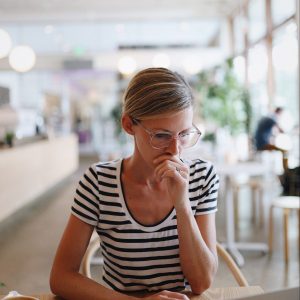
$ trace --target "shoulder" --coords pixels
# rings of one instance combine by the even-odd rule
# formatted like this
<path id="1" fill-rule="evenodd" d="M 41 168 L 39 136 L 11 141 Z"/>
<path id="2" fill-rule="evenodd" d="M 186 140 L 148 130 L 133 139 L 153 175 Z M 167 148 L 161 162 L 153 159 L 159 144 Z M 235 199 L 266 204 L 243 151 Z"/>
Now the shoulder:
<path id="1" fill-rule="evenodd" d="M 186 159 L 185 158 L 184 163 L 188 165 L 190 169 L 208 168 L 212 166 L 212 162 L 202 159 L 198 158 L 196 159 L 192 159 L 190 160 Z"/>
<path id="2" fill-rule="evenodd" d="M 276 124 L 276 120 L 275 118 L 271 116 L 268 116 L 264 118 L 264 122 L 263 122 L 266 126 Z"/>
<path id="3" fill-rule="evenodd" d="M 183 161 L 189 166 L 190 172 L 190 177 L 203 177 L 205 178 L 211 173 L 215 174 L 215 169 L 212 163 L 209 161 L 202 159 L 198 158 L 200 159 L 187 160 Z"/>
<path id="4" fill-rule="evenodd" d="M 120 166 L 122 160 L 120 159 L 119 159 L 111 161 L 103 162 L 100 161 L 93 164 L 89 167 L 89 170 L 92 170 L 98 174 L 99 174 L 100 171 L 100 176 L 102 173 L 111 174 L 116 173 L 116 172 Z"/>
<path id="5" fill-rule="evenodd" d="M 85 171 L 83 175 L 82 180 L 84 180 L 84 179 L 88 181 L 92 180 L 96 184 L 98 185 L 99 181 L 99 179 L 107 178 L 108 180 L 112 180 L 117 178 L 117 170 L 121 163 L 121 159 L 105 162 L 97 162 L 88 167 Z"/>

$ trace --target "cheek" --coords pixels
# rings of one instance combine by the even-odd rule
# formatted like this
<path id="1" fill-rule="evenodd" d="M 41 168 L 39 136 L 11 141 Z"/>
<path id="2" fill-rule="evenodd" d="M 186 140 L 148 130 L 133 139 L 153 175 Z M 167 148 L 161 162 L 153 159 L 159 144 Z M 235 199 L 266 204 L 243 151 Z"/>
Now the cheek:
<path id="1" fill-rule="evenodd" d="M 165 153 L 163 150 L 154 149 L 151 145 L 149 140 L 143 137 L 137 136 L 135 138 L 135 142 L 136 146 L 143 157 L 151 164 L 154 159 L 160 156 Z"/>
<path id="2" fill-rule="evenodd" d="M 148 140 L 145 138 L 141 136 L 135 136 L 135 148 L 136 146 L 139 152 L 140 152 L 142 156 L 147 156 L 147 158 L 152 151 L 152 148 Z"/>

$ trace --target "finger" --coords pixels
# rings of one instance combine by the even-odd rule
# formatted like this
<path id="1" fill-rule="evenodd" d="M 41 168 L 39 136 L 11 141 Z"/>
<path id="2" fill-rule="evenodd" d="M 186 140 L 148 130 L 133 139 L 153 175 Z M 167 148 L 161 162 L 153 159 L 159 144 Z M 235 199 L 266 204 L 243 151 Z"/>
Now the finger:
<path id="1" fill-rule="evenodd" d="M 188 171 L 188 166 L 186 165 L 180 160 L 163 159 L 158 160 L 153 160 L 156 161 L 157 165 L 156 167 L 157 169 L 158 170 L 164 166 L 165 165 L 167 165 L 171 167 L 174 167 L 180 170 L 184 171 Z"/>
<path id="2" fill-rule="evenodd" d="M 175 168 L 178 173 L 179 171 L 179 174 L 183 177 L 187 179 L 189 176 L 189 169 L 186 165 L 182 164 L 175 164 Z"/>
<path id="3" fill-rule="evenodd" d="M 155 172 L 158 177 L 161 178 L 164 173 L 168 170 L 176 171 L 176 172 L 184 178 L 187 179 L 189 175 L 189 170 L 187 167 L 187 166 L 181 164 L 175 163 L 172 161 L 164 161 L 156 168 Z"/>
<path id="4" fill-rule="evenodd" d="M 165 170 L 161 175 L 160 178 L 162 179 L 167 178 L 180 179 L 182 180 L 183 178 L 180 174 L 180 173 L 175 170 L 177 169 L 169 169 Z"/>
<path id="5" fill-rule="evenodd" d="M 179 170 L 183 171 L 188 174 L 189 172 L 189 168 L 179 157 L 167 155 L 161 155 L 161 156 L 155 159 L 154 159 L 153 163 L 157 165 L 157 167 L 166 162 L 170 163 L 176 166 Z"/>
<path id="6" fill-rule="evenodd" d="M 188 179 L 189 175 L 189 169 L 186 165 L 182 164 L 175 163 L 172 161 L 171 161 L 166 164 L 166 166 L 163 162 L 158 168 L 157 171 L 160 176 L 163 173 L 164 169 L 168 168 L 168 169 L 177 171 L 183 178 Z"/>
<path id="7" fill-rule="evenodd" d="M 155 170 L 156 175 L 160 178 L 165 172 L 170 171 L 175 171 L 180 169 L 175 165 L 175 163 L 168 160 L 165 161 L 161 162 L 160 165 L 157 166 Z"/>
<path id="8" fill-rule="evenodd" d="M 177 156 L 173 156 L 168 154 L 164 154 L 162 155 L 158 156 L 160 157 L 155 158 L 153 162 L 155 163 L 153 164 L 160 164 L 162 161 L 167 160 L 173 161 L 178 163 L 182 163 L 182 160 Z"/>
<path id="9" fill-rule="evenodd" d="M 173 169 L 173 170 L 176 169 L 176 165 L 175 167 L 174 162 L 172 162 L 169 160 L 165 160 L 163 161 L 158 165 L 157 166 L 155 170 L 155 173 L 159 176 L 161 176 L 162 173 L 168 169 L 170 170 Z"/>

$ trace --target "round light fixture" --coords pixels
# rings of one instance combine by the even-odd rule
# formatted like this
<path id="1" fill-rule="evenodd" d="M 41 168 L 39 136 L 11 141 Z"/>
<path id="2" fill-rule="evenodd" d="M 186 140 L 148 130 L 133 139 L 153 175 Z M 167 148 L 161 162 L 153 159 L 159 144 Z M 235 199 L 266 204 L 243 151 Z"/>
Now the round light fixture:
<path id="1" fill-rule="evenodd" d="M 6 57 L 11 49 L 12 43 L 11 39 L 9 35 L 5 30 L 1 29 L 0 30 L 0 59 Z"/>
<path id="2" fill-rule="evenodd" d="M 135 72 L 137 65 L 135 59 L 129 56 L 123 56 L 125 57 L 121 57 L 118 62 L 118 68 L 119 72 L 125 75 L 129 75 Z"/>
<path id="3" fill-rule="evenodd" d="M 10 65 L 15 71 L 20 72 L 26 72 L 33 68 L 33 65 L 34 67 L 36 61 L 36 57 L 35 53 L 31 47 L 23 45 L 21 45 L 12 49 L 12 50 L 9 56 L 9 63 Z"/>

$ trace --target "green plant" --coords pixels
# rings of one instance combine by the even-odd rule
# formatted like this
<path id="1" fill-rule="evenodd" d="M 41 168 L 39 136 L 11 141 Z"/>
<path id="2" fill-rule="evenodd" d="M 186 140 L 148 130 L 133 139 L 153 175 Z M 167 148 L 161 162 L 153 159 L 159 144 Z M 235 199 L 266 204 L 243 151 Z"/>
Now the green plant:
<path id="1" fill-rule="evenodd" d="M 113 118 L 116 128 L 116 135 L 119 136 L 120 136 L 122 132 L 121 119 L 122 111 L 122 107 L 121 103 L 117 103 L 115 107 L 112 109 L 111 113 L 111 117 Z"/>
<path id="2" fill-rule="evenodd" d="M 205 141 L 213 143 L 217 142 L 216 141 L 216 134 L 213 132 L 208 132 L 203 136 L 202 140 Z"/>
<path id="3" fill-rule="evenodd" d="M 15 138 L 14 132 L 10 131 L 9 131 L 5 133 L 4 140 L 7 145 L 12 146 L 13 144 L 14 136 Z"/>
<path id="4" fill-rule="evenodd" d="M 233 63 L 232 59 L 228 59 L 224 65 L 215 68 L 211 70 L 204 71 L 199 74 L 197 83 L 196 84 L 196 88 L 199 93 L 200 99 L 200 110 L 202 118 L 210 122 L 214 122 L 218 126 L 223 127 L 227 127 L 233 136 L 241 132 L 245 132 L 250 133 L 251 127 L 252 111 L 249 94 L 245 87 L 238 81 L 233 71 Z"/>

